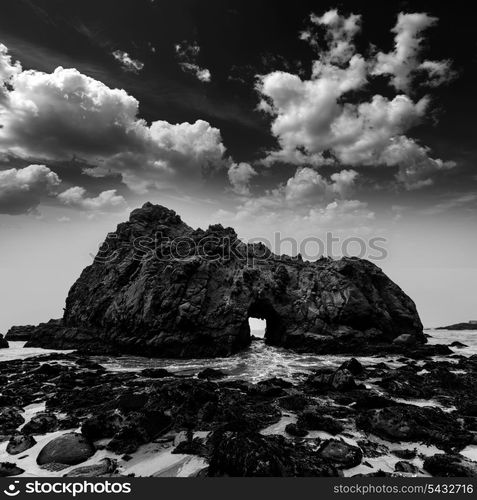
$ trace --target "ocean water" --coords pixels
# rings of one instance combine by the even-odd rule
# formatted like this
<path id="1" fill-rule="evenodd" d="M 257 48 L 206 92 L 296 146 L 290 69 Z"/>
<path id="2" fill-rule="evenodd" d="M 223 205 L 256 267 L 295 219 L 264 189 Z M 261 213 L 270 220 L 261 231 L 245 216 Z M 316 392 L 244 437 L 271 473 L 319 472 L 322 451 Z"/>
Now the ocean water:
<path id="1" fill-rule="evenodd" d="M 252 341 L 250 348 L 231 357 L 210 359 L 189 359 L 185 360 L 152 358 L 127 355 L 116 357 L 97 356 L 93 358 L 111 371 L 137 371 L 147 368 L 164 368 L 178 375 L 192 376 L 208 367 L 222 370 L 228 379 L 242 379 L 251 382 L 256 382 L 273 377 L 279 377 L 289 380 L 293 380 L 314 370 L 325 367 L 335 368 L 341 365 L 350 356 L 298 354 L 288 350 L 266 345 L 262 340 Z M 458 341 L 469 346 L 464 348 L 453 348 L 454 352 L 466 356 L 477 354 L 477 331 L 426 330 L 427 334 L 431 336 L 428 340 L 431 344 L 448 344 Z M 22 359 L 36 355 L 50 353 L 58 351 L 35 348 L 24 348 L 24 342 L 10 342 L 10 349 L 0 349 L 0 361 L 15 359 Z M 356 355 L 359 361 L 368 366 L 383 362 L 391 366 L 397 366 L 402 365 L 393 357 L 363 357 Z"/>

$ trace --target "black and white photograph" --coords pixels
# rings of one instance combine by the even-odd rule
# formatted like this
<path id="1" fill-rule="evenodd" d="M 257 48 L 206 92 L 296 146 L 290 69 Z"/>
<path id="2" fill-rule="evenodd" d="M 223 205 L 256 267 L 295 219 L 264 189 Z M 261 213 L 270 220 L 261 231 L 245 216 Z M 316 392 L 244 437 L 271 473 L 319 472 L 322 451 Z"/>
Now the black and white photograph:
<path id="1" fill-rule="evenodd" d="M 462 2 L 401 1 L 143 0 L 0 0 L 0 477 L 9 479 L 0 490 L 10 497 L 18 494 L 14 480 L 96 478 L 123 487 L 128 478 L 200 478 L 213 488 L 206 478 L 339 478 L 345 484 L 358 478 L 406 479 L 407 488 L 425 479 L 477 477 L 477 97 L 477 37 L 471 4 Z"/>

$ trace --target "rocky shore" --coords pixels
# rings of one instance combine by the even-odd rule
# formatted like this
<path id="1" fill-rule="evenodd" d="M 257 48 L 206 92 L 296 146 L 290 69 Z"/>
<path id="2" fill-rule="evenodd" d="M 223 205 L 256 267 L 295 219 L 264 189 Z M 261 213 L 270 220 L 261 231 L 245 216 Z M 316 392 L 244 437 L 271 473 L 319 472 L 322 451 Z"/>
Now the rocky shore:
<path id="1" fill-rule="evenodd" d="M 0 476 L 27 474 L 40 475 L 99 476 L 150 475 L 246 476 L 428 475 L 443 476 L 477 476 L 477 464 L 465 456 L 465 450 L 477 445 L 477 402 L 474 389 L 477 383 L 477 356 L 465 357 L 451 351 L 446 359 L 437 361 L 418 347 L 409 346 L 396 357 L 396 368 L 384 363 L 365 365 L 351 357 L 337 369 L 322 368 L 306 373 L 297 373 L 292 380 L 272 378 L 254 384 L 244 380 L 231 380 L 218 369 L 207 369 L 193 376 L 178 376 L 164 369 L 149 369 L 133 372 L 118 372 L 107 370 L 88 356 L 76 352 L 68 354 L 58 353 L 0 363 Z M 428 406 L 413 403 L 425 400 Z"/>

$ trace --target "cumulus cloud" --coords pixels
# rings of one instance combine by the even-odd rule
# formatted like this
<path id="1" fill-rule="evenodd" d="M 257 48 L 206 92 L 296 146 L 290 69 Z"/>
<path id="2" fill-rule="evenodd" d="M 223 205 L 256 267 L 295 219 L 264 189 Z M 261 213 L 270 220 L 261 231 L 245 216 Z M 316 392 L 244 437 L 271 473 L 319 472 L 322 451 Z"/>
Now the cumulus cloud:
<path id="1" fill-rule="evenodd" d="M 412 189 L 429 185 L 433 173 L 443 169 L 451 168 L 456 164 L 431 157 L 429 148 L 421 146 L 405 135 L 412 127 L 422 121 L 428 112 L 430 100 L 427 96 L 415 101 L 405 94 L 398 94 L 393 99 L 376 94 L 365 102 L 356 102 L 356 91 L 363 91 L 372 76 L 378 74 L 390 74 L 393 80 L 396 72 L 386 71 L 381 67 L 383 61 L 379 53 L 376 61 L 355 53 L 353 38 L 360 29 L 360 17 L 353 15 L 345 17 L 332 10 L 319 17 L 311 17 L 314 24 L 326 30 L 327 47 L 313 63 L 311 79 L 307 80 L 289 72 L 275 71 L 258 78 L 257 89 L 261 98 L 258 108 L 272 117 L 271 131 L 278 141 L 279 149 L 269 153 L 265 163 L 280 161 L 300 165 L 346 164 L 355 167 L 368 165 L 375 166 L 383 165 L 398 167 L 397 180 L 407 188 Z M 435 74 L 433 82 L 437 85 L 440 63 L 426 63 L 424 67 Z M 415 27 L 409 39 L 414 40 L 421 29 Z M 397 30 L 402 33 L 403 17 L 399 18 Z M 418 14 L 416 20 L 429 19 L 425 14 Z M 400 36 L 400 46 L 404 43 Z M 312 35 L 307 31 L 309 40 Z M 416 49 L 413 53 L 417 60 Z M 413 46 L 408 42 L 407 47 Z"/>
<path id="2" fill-rule="evenodd" d="M 57 187 L 61 182 L 57 174 L 44 165 L 34 164 L 21 169 L 14 168 L 2 171 L 0 171 L 0 213 L 14 215 L 31 212 L 35 211 L 43 198 L 54 195 Z"/>
<path id="3" fill-rule="evenodd" d="M 111 53 L 115 59 L 120 62 L 122 67 L 125 71 L 132 72 L 138 74 L 144 67 L 144 63 L 136 59 L 131 58 L 131 57 L 126 51 L 116 50 Z"/>
<path id="4" fill-rule="evenodd" d="M 110 190 L 102 192 L 96 197 L 87 197 L 85 188 L 79 187 L 72 187 L 58 195 L 59 200 L 66 205 L 88 211 L 104 211 L 121 209 L 126 207 L 126 201 L 123 196 L 117 195 L 115 190 Z"/>
<path id="5" fill-rule="evenodd" d="M 234 163 L 229 167 L 228 172 L 228 177 L 230 182 L 233 187 L 233 191 L 237 194 L 242 195 L 250 195 L 250 181 L 257 173 L 252 166 L 247 163 Z"/>
<path id="6" fill-rule="evenodd" d="M 414 13 L 408 14 L 400 13 L 395 26 L 392 31 L 396 34 L 394 51 L 388 53 L 378 52 L 377 61 L 372 72 L 376 75 L 390 75 L 392 85 L 398 90 L 409 91 L 414 78 L 419 71 L 427 74 L 427 85 L 432 86 L 437 86 L 450 81 L 456 76 L 452 70 L 450 61 L 422 61 L 421 56 L 423 39 L 422 32 L 438 23 L 437 17 L 432 17 L 424 13 Z"/>
<path id="7" fill-rule="evenodd" d="M 226 169 L 227 163 L 223 157 L 225 151 L 219 130 L 202 120 L 190 123 L 171 124 L 165 121 L 155 121 L 150 125 L 138 117 L 139 102 L 123 90 L 110 88 L 101 82 L 82 74 L 75 69 L 66 69 L 59 67 L 51 73 L 32 70 L 22 71 L 18 64 L 13 65 L 4 53 L 2 59 L 3 71 L 8 77 L 8 88 L 0 105 L 0 154 L 25 158 L 40 158 L 46 160 L 68 160 L 74 157 L 80 158 L 93 166 L 87 173 L 98 176 L 118 173 L 129 187 L 135 191 L 144 192 L 152 188 L 182 187 L 194 184 L 198 188 L 201 181 L 217 169 Z"/>
<path id="8" fill-rule="evenodd" d="M 196 78 L 202 82 L 206 83 L 210 82 L 212 78 L 210 70 L 206 68 L 202 68 L 198 63 L 197 60 L 200 53 L 200 47 L 197 42 L 189 43 L 184 41 L 175 45 L 175 50 L 180 66 L 183 71 L 195 75 Z"/>
<path id="9" fill-rule="evenodd" d="M 337 63 L 345 63 L 350 60 L 355 51 L 354 38 L 361 29 L 361 16 L 353 14 L 347 17 L 341 16 L 335 8 L 328 11 L 321 16 L 317 16 L 311 13 L 310 20 L 313 27 L 321 27 L 326 29 L 325 39 L 328 45 L 328 49 L 325 55 L 326 59 L 330 62 Z M 318 50 L 319 46 L 318 38 L 313 29 L 302 31 L 300 38 L 307 41 Z"/>

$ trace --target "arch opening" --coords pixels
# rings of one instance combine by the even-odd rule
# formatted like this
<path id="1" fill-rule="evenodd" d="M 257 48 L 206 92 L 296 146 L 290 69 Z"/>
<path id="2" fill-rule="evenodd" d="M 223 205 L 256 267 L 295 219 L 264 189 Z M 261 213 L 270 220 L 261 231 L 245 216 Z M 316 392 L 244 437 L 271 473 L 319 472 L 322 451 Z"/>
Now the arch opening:
<path id="1" fill-rule="evenodd" d="M 255 338 L 263 340 L 265 339 L 266 325 L 266 320 L 264 319 L 257 318 L 253 317 L 249 317 L 248 320 L 251 335 Z"/>

